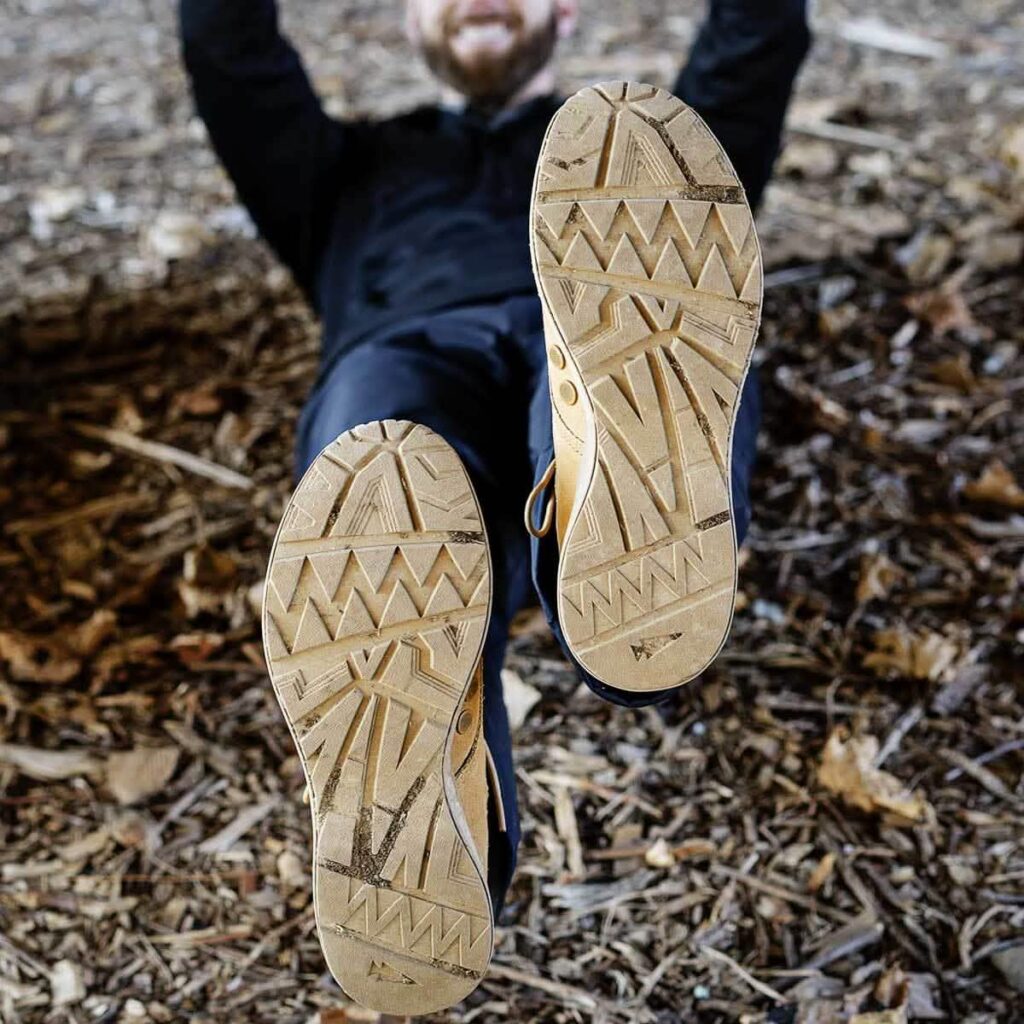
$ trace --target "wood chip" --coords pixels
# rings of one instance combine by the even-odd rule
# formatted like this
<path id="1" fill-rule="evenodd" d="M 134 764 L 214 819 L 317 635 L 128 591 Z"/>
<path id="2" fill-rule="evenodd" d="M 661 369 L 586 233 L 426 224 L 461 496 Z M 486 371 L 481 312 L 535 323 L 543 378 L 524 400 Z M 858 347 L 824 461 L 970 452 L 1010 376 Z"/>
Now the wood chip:
<path id="1" fill-rule="evenodd" d="M 128 806 L 139 802 L 161 791 L 173 775 L 178 762 L 179 748 L 172 746 L 158 747 L 137 747 L 130 751 L 109 754 L 106 765 L 106 785 L 121 806 Z"/>
<path id="2" fill-rule="evenodd" d="M 12 765 L 29 777 L 42 781 L 54 781 L 97 772 L 102 766 L 102 762 L 86 751 L 70 750 L 45 750 L 16 744 L 0 743 L 0 762 Z"/>
<path id="3" fill-rule="evenodd" d="M 199 851 L 205 854 L 217 854 L 226 852 L 248 832 L 274 810 L 278 803 L 278 799 L 272 798 L 261 802 L 243 810 L 227 825 L 218 832 L 200 844 Z"/>

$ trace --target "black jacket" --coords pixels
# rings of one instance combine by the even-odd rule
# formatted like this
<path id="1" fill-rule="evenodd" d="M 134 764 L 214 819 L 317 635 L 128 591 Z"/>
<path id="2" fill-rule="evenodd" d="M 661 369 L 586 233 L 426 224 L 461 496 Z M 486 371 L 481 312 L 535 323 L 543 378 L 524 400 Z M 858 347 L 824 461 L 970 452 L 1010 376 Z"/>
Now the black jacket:
<path id="1" fill-rule="evenodd" d="M 330 357 L 360 340 L 420 314 L 533 291 L 528 244 L 528 212 L 535 164 L 545 129 L 559 102 L 556 97 L 543 97 L 494 119 L 473 110 L 457 112 L 431 107 L 380 122 L 340 122 L 326 116 L 294 49 L 279 32 L 274 0 L 180 0 L 183 52 L 198 109 L 216 150 L 262 235 L 292 272 L 323 320 L 325 356 Z M 782 122 L 794 78 L 808 44 L 803 0 L 716 0 L 674 91 L 704 116 L 729 153 L 753 203 L 758 201 L 777 151 Z"/>

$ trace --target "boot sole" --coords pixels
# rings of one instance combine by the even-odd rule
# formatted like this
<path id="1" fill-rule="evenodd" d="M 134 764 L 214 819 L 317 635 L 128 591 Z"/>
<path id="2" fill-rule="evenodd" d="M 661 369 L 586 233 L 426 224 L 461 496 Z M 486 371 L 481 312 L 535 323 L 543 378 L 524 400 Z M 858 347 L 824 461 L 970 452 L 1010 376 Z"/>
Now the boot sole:
<path id="1" fill-rule="evenodd" d="M 390 1014 L 426 1014 L 458 1003 L 478 985 L 490 961 L 493 944 L 493 913 L 483 866 L 465 816 L 481 815 L 486 836 L 486 807 L 462 808 L 455 789 L 451 742 L 486 636 L 491 602 L 491 560 L 478 501 L 461 461 L 452 448 L 431 430 L 409 423 L 386 421 L 355 428 L 328 445 L 305 474 L 284 513 L 271 553 L 263 607 L 264 646 L 275 692 L 300 756 L 310 791 L 313 821 L 313 901 L 319 936 L 329 969 L 346 993 L 367 1008 Z"/>
<path id="2" fill-rule="evenodd" d="M 561 626 L 573 656 L 593 677 L 620 690 L 645 691 L 675 687 L 697 676 L 718 655 L 730 630 L 735 596 L 737 551 L 730 485 L 731 437 L 759 323 L 763 287 L 760 251 L 749 207 L 728 158 L 703 121 L 680 100 L 656 87 L 618 81 L 585 89 L 565 103 L 548 128 L 537 169 L 531 215 L 531 252 L 540 295 L 560 335 L 547 338 L 553 366 L 570 362 L 585 391 L 579 397 L 587 423 L 580 476 L 559 562 L 558 605 Z"/>

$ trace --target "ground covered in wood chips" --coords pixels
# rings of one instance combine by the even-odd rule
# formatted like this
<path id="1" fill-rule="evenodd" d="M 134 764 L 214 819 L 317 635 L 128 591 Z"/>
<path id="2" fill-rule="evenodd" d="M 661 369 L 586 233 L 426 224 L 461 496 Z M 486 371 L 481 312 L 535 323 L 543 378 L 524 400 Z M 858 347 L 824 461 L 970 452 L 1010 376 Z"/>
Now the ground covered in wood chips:
<path id="1" fill-rule="evenodd" d="M 760 359 L 767 404 L 751 541 L 744 555 L 738 616 L 729 646 L 704 683 L 661 710 L 620 711 L 583 692 L 534 614 L 522 618 L 507 667 L 526 840 L 490 975 L 467 1005 L 435 1020 L 486 1021 L 1014 1022 L 1024 1020 L 1024 355 L 1024 62 L 1024 17 L 1013 0 L 827 3 L 818 6 L 816 50 L 802 80 L 785 153 L 761 221 L 769 287 Z M 326 977 L 313 928 L 301 772 L 263 670 L 256 608 L 268 549 L 290 485 L 292 425 L 316 366 L 316 326 L 284 275 L 255 239 L 190 112 L 169 6 L 138 0 L 10 0 L 0 55 L 0 854 L 0 1018 L 4 1021 L 370 1021 Z M 334 113 L 386 112 L 430 97 L 431 87 L 402 46 L 395 2 L 306 0 L 285 4 L 285 17 Z M 564 57 L 565 88 L 615 74 L 667 83 L 700 15 L 693 2 L 586 0 L 582 30 Z"/>

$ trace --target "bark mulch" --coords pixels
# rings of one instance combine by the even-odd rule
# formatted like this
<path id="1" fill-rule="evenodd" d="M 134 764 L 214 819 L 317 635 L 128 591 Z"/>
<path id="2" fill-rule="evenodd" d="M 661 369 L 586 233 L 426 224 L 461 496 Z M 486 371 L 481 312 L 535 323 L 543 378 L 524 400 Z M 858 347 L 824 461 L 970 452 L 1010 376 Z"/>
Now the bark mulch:
<path id="1" fill-rule="evenodd" d="M 1024 1021 L 1024 302 L 1023 17 L 1013 3 L 819 5 L 817 48 L 802 81 L 786 150 L 762 217 L 769 289 L 760 354 L 766 421 L 733 638 L 708 677 L 663 708 L 623 712 L 582 691 L 535 612 L 521 615 L 506 666 L 525 838 L 491 973 L 467 1004 L 436 1021 L 757 1022 L 809 1024 Z M 290 485 L 293 424 L 316 367 L 317 326 L 285 275 L 255 240 L 191 117 L 168 9 L 134 0 L 15 0 L 0 89 L 0 270 L 0 1020 L 7 1022 L 376 1021 L 347 1002 L 323 971 L 309 899 L 309 823 L 299 766 L 265 678 L 257 616 L 265 559 Z M 285 12 L 334 111 L 392 108 L 430 93 L 397 44 L 396 5 L 317 1 Z M 617 73 L 666 81 L 693 30 L 696 5 L 651 2 L 626 21 L 611 0 L 593 0 L 565 61 L 566 87 Z"/>

